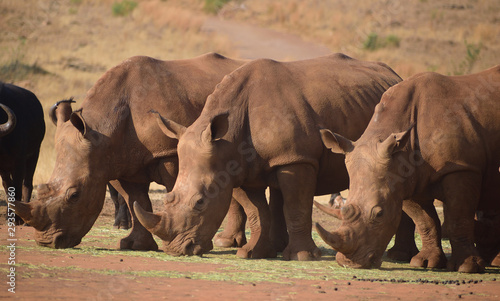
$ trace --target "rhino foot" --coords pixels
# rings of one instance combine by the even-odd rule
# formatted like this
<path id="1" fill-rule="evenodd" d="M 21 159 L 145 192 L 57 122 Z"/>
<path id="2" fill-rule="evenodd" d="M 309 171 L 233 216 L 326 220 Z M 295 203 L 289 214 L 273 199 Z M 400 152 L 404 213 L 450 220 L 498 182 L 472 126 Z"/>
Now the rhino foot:
<path id="1" fill-rule="evenodd" d="M 134 238 L 132 234 L 127 237 L 123 238 L 120 242 L 120 249 L 135 250 L 147 250 L 158 251 L 158 246 L 157 244 L 151 235 L 147 236 L 148 235 L 138 238 Z"/>
<path id="2" fill-rule="evenodd" d="M 438 269 L 445 268 L 447 264 L 447 260 L 445 254 L 440 250 L 428 250 L 423 249 L 419 253 L 412 257 L 410 262 L 410 266 L 414 267 L 431 268 L 436 268 Z"/>
<path id="3" fill-rule="evenodd" d="M 246 239 L 245 234 L 244 232 L 230 233 L 228 234 L 224 231 L 219 233 L 214 237 L 214 242 L 215 246 L 225 248 L 237 247 L 241 247 L 245 245 L 247 243 Z"/>
<path id="4" fill-rule="evenodd" d="M 310 250 L 306 250 L 294 251 L 288 246 L 283 252 L 283 256 L 284 260 L 292 260 L 305 261 L 309 261 L 321 258 L 321 250 L 315 246 L 314 248 L 310 248 Z"/>
<path id="5" fill-rule="evenodd" d="M 391 259 L 396 261 L 409 262 L 412 260 L 412 257 L 419 253 L 419 252 L 415 245 L 413 244 L 409 246 L 410 247 L 400 245 L 396 245 L 387 251 L 387 256 Z"/>
<path id="6" fill-rule="evenodd" d="M 497 254 L 495 258 L 492 260 L 491 265 L 492 266 L 496 267 L 500 267 L 500 253 L 498 254 Z"/>
<path id="7" fill-rule="evenodd" d="M 485 263 L 483 259 L 479 256 L 472 255 L 464 259 L 460 259 L 459 257 L 454 257 L 452 254 L 452 258 L 448 261 L 447 269 L 451 271 L 457 271 L 463 273 L 483 273 L 485 270 Z"/>
<path id="8" fill-rule="evenodd" d="M 277 253 L 275 249 L 268 244 L 264 246 L 260 247 L 256 246 L 253 247 L 248 245 L 242 246 L 244 247 L 239 248 L 236 255 L 240 258 L 251 258 L 256 259 L 269 258 L 273 258 L 277 257 Z"/>

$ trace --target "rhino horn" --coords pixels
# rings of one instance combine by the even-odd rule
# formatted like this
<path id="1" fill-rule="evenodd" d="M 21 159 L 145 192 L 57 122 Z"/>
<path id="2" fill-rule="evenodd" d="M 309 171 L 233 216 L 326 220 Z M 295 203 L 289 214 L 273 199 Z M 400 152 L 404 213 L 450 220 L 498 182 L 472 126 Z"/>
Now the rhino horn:
<path id="1" fill-rule="evenodd" d="M 60 122 L 65 122 L 69 119 L 72 112 L 71 103 L 75 103 L 75 102 L 72 97 L 71 99 L 63 100 L 59 101 L 56 103 L 50 108 L 49 115 L 53 123 L 57 126 L 58 120 L 62 121 Z"/>
<path id="2" fill-rule="evenodd" d="M 8 119 L 7 122 L 4 123 L 0 125 L 0 137 L 2 137 L 10 133 L 15 127 L 17 120 L 15 115 L 13 111 L 7 106 L 3 104 L 0 104 L 0 107 L 4 110 L 7 115 Z"/>
<path id="3" fill-rule="evenodd" d="M 322 211 L 327 214 L 336 218 L 341 219 L 342 219 L 342 217 L 341 210 L 330 206 L 326 206 L 316 201 L 313 201 L 315 206 Z"/>
<path id="4" fill-rule="evenodd" d="M 342 251 L 344 244 L 344 240 L 342 236 L 336 232 L 330 232 L 323 228 L 319 223 L 315 223 L 315 226 L 316 230 L 322 239 L 329 245 L 334 249 L 340 252 L 342 252 Z"/>
<path id="5" fill-rule="evenodd" d="M 33 219 L 33 213 L 32 215 L 33 208 L 32 204 L 19 201 L 14 202 L 15 208 L 15 213 L 20 217 L 27 223 L 30 223 Z"/>
<path id="6" fill-rule="evenodd" d="M 143 209 L 138 203 L 139 202 L 134 202 L 134 206 L 133 204 L 135 214 L 137 217 L 139 221 L 146 229 L 154 234 L 155 234 L 154 231 L 156 227 L 160 222 L 162 218 L 160 215 L 149 212 Z"/>

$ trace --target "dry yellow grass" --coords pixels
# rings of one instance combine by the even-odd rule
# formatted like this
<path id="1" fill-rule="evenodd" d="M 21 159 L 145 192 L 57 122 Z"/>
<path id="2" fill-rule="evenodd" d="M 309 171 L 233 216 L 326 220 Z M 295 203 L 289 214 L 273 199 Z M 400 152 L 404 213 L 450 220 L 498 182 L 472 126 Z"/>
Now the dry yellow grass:
<path id="1" fill-rule="evenodd" d="M 113 17 L 112 12 L 113 0 L 86 0 L 46 1 L 30 0 L 26 1 L 10 0 L 1 0 L 0 5 L 0 31 L 0 67 L 9 65 L 17 61 L 29 67 L 35 64 L 51 74 L 42 76 L 32 75 L 21 78 L 6 78 L 0 75 L 0 80 L 14 83 L 32 90 L 42 102 L 46 115 L 47 132 L 43 142 L 34 181 L 36 185 L 48 181 L 52 172 L 55 160 L 54 145 L 55 126 L 50 122 L 47 114 L 51 105 L 59 100 L 73 96 L 77 102 L 76 108 L 84 98 L 86 93 L 104 72 L 129 57 L 136 55 L 146 55 L 165 60 L 187 58 L 214 51 L 230 56 L 236 56 L 227 40 L 199 31 L 205 17 L 197 10 L 192 11 L 163 1 L 141 1 L 131 15 L 123 17 Z"/>
<path id="2" fill-rule="evenodd" d="M 379 60 L 387 63 L 405 78 L 418 72 L 437 71 L 446 74 L 457 73 L 457 66 L 467 57 L 466 42 L 480 48 L 480 54 L 470 69 L 471 72 L 479 71 L 499 64 L 498 55 L 500 51 L 500 2 L 488 0 L 466 1 L 423 0 L 401 1 L 333 0 L 324 1 L 306 0 L 268 1 L 263 0 L 248 0 L 244 1 L 233 1 L 224 8 L 221 13 L 225 18 L 245 21 L 300 35 L 302 38 L 324 44 L 334 52 L 343 52 L 359 59 L 370 60 Z M 364 46 L 370 34 L 376 34 L 381 41 L 391 36 L 399 38 L 399 47 L 389 48 L 380 48 L 373 51 L 367 51 Z"/>

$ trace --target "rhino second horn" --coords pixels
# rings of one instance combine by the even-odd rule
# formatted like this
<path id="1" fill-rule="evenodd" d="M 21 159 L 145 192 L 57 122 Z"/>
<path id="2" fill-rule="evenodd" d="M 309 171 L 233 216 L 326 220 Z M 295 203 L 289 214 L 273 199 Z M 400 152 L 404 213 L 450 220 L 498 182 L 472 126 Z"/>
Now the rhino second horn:
<path id="1" fill-rule="evenodd" d="M 324 229 L 319 223 L 315 223 L 315 226 L 316 230 L 322 239 L 329 245 L 334 249 L 340 252 L 342 252 L 343 240 L 341 236 L 339 234 L 335 233 L 331 233 Z"/>
<path id="2" fill-rule="evenodd" d="M 151 232 L 160 222 L 162 217 L 158 215 L 151 212 L 148 212 L 143 209 L 138 203 L 139 202 L 134 202 L 134 211 L 139 221 L 147 230 Z"/>
<path id="3" fill-rule="evenodd" d="M 342 218 L 341 210 L 336 208 L 326 206 L 316 201 L 313 201 L 315 206 L 320 210 L 329 215 L 339 219 L 343 219 Z"/>

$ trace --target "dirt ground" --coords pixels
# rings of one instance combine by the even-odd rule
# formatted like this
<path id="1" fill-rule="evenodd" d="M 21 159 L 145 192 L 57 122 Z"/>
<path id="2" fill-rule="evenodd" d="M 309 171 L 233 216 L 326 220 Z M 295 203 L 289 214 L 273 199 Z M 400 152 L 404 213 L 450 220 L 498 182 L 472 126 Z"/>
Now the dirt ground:
<path id="1" fill-rule="evenodd" d="M 104 232 L 90 232 L 77 247 L 67 250 L 54 250 L 36 246 L 33 229 L 25 226 L 17 227 L 15 233 L 15 295 L 7 290 L 11 287 L 5 280 L 9 276 L 9 256 L 13 255 L 8 248 L 2 246 L 0 257 L 0 270 L 4 277 L 0 289 L 0 298 L 23 300 L 169 300 L 353 300 L 447 300 L 451 299 L 480 300 L 497 300 L 500 296 L 500 273 L 498 269 L 490 270 L 483 276 L 456 276 L 462 282 L 438 283 L 426 283 L 414 280 L 394 282 L 383 279 L 361 279 L 360 270 L 345 270 L 348 276 L 333 277 L 329 274 L 314 273 L 316 267 L 311 267 L 310 277 L 292 277 L 294 270 L 278 279 L 254 281 L 249 275 L 254 272 L 260 272 L 258 264 L 249 271 L 239 271 L 230 263 L 239 262 L 248 265 L 248 260 L 240 259 L 216 260 L 221 255 L 235 258 L 236 249 L 222 250 L 216 248 L 208 259 L 191 261 L 185 257 L 178 260 L 164 260 L 165 254 L 158 252 L 117 251 L 118 241 L 129 231 L 112 229 L 113 217 L 113 205 L 108 197 L 103 210 L 94 227 L 101 228 Z M 236 280 L 224 279 L 206 280 L 194 275 L 224 275 L 228 273 L 248 273 L 249 277 Z M 313 220 L 333 228 L 337 222 L 314 209 Z M 152 193 L 154 210 L 160 210 L 163 190 L 157 190 Z M 7 226 L 1 225 L 0 230 L 0 241 L 9 243 Z M 324 262 L 336 266 L 335 262 L 327 256 Z M 384 272 L 390 278 L 391 267 Z M 106 237 L 106 228 L 110 230 L 110 237 Z M 407 265 L 392 271 L 407 269 Z M 4 213 L 5 201 L 0 209 Z"/>
<path id="2" fill-rule="evenodd" d="M 483 275 L 470 275 L 422 270 L 399 264 L 383 265 L 381 270 L 369 272 L 339 268 L 330 253 L 320 261 L 301 264 L 301 270 L 279 259 L 266 261 L 235 259 L 236 249 L 222 250 L 217 248 L 203 258 L 171 258 L 161 252 L 138 252 L 117 250 L 119 241 L 129 231 L 113 229 L 113 207 L 108 197 L 103 211 L 92 230 L 77 247 L 67 250 L 54 250 L 36 246 L 33 229 L 29 227 L 16 227 L 15 232 L 16 241 L 9 241 L 9 228 L 0 221 L 0 299 L 33 300 L 287 300 L 500 300 L 500 269 L 489 269 Z M 110 18 L 106 12 L 114 1 L 32 1 L 28 10 L 21 9 L 22 15 L 11 11 L 20 1 L 11 0 L 4 3 L 15 3 L 2 10 L 5 16 L 0 23 L 8 34 L 2 44 L 5 54 L 12 52 L 12 61 L 34 62 L 59 77 L 51 81 L 65 83 L 53 92 L 44 90 L 47 81 L 31 78 L 15 83 L 35 91 L 42 101 L 47 100 L 46 107 L 62 97 L 59 93 L 74 93 L 80 101 L 89 87 L 107 68 L 121 61 L 122 57 L 141 54 L 164 58 L 179 57 L 173 52 L 179 48 L 184 56 L 191 53 L 184 50 L 199 42 L 184 43 L 180 36 L 189 34 L 183 32 L 168 39 L 168 25 L 153 25 L 157 20 L 143 12 L 126 18 Z M 281 60 L 301 59 L 325 54 L 330 51 L 322 45 L 306 42 L 297 36 L 253 26 L 233 20 L 205 18 L 202 31 L 226 37 L 240 58 L 268 57 Z M 431 49 L 448 47 L 463 48 L 463 43 L 440 42 L 431 36 L 429 42 L 416 39 L 402 40 L 400 49 L 412 49 L 408 62 Z M 449 10 L 437 7 L 426 13 L 436 28 L 445 27 L 438 23 Z M 314 210 L 313 221 L 320 221 L 327 229 L 334 229 L 336 221 Z M 393 48 L 372 53 L 371 58 L 392 63 Z M 163 190 L 152 191 L 154 210 L 160 210 Z M 496 26 L 497 21 L 489 26 L 477 27 L 493 37 L 497 35 Z M 11 267 L 15 268 L 15 294 L 8 291 Z M 0 193 L 0 220 L 5 220 L 5 194 Z M 417 67 L 404 68 L 404 61 L 398 64 L 402 74 L 410 73 Z M 428 283 L 416 277 L 443 279 L 438 283 Z M 434 60 L 446 60 L 436 54 L 434 59 L 428 61 L 430 66 L 440 67 Z M 381 15 L 390 19 L 404 19 L 405 13 L 394 15 Z M 487 57 L 492 50 L 485 46 L 481 55 Z M 282 270 L 266 270 L 269 263 Z M 53 139 L 53 127 L 45 139 Z M 9 39 L 21 46 L 8 46 Z M 351 14 L 360 14 L 359 9 L 353 9 Z M 10 243 L 15 243 L 15 251 L 9 248 Z M 153 3 L 152 12 L 160 5 Z M 47 154 L 42 154 L 42 159 L 47 161 Z M 383 58 L 384 51 L 391 54 Z M 76 83 L 66 83 L 69 78 Z M 263 275 L 260 279 L 253 274 Z"/>

